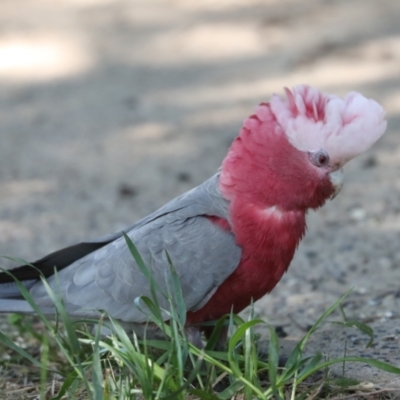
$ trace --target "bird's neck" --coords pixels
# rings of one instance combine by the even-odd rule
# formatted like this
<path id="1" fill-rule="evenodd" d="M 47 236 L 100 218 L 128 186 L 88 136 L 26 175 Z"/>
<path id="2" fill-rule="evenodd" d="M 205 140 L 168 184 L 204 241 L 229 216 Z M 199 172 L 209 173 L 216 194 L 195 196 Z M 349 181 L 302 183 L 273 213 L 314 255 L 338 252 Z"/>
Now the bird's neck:
<path id="1" fill-rule="evenodd" d="M 261 254 L 264 258 L 266 249 L 274 256 L 279 250 L 284 260 L 290 262 L 299 243 L 306 231 L 306 214 L 305 210 L 299 210 L 289 211 L 281 209 L 278 205 L 263 207 L 249 202 L 237 196 L 231 203 L 229 212 L 230 222 L 238 244 L 250 254 Z"/>

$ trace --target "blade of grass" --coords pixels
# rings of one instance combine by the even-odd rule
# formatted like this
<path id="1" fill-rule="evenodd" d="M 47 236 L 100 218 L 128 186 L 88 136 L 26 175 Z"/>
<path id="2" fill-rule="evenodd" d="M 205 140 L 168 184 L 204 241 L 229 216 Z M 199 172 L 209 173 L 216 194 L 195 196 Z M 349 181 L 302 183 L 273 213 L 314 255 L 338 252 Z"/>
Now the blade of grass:
<path id="1" fill-rule="evenodd" d="M 366 324 L 355 320 L 346 320 L 345 322 L 337 321 L 331 321 L 330 323 L 341 326 L 346 327 L 356 327 L 356 328 L 370 337 L 370 339 L 365 348 L 369 348 L 372 344 L 374 339 L 374 332 L 372 328 Z"/>
<path id="2" fill-rule="evenodd" d="M 279 342 L 278 337 L 274 328 L 274 327 L 270 326 L 269 329 L 270 333 L 270 337 L 268 353 L 268 374 L 270 386 L 272 392 L 275 397 L 280 398 L 279 394 L 277 390 L 277 380 L 279 360 Z"/>
<path id="3" fill-rule="evenodd" d="M 96 330 L 93 346 L 92 372 L 92 381 L 94 396 L 94 400 L 103 400 L 103 396 L 104 392 L 102 382 L 103 384 L 103 376 L 101 367 L 99 343 L 101 334 L 103 316 L 99 321 Z"/>
<path id="4" fill-rule="evenodd" d="M 367 358 L 352 356 L 343 357 L 329 360 L 325 362 L 319 364 L 307 371 L 307 373 L 302 374 L 302 376 L 298 378 L 298 383 L 301 383 L 311 375 L 319 370 L 323 369 L 331 365 L 339 363 L 348 362 L 355 362 L 364 363 L 372 366 L 384 371 L 392 373 L 400 376 L 400 368 L 384 362 L 378 360 Z"/>
<path id="5" fill-rule="evenodd" d="M 43 364 L 37 360 L 35 359 L 28 353 L 19 346 L 16 344 L 9 338 L 1 332 L 0 333 L 0 341 L 7 347 L 8 347 L 19 354 L 24 358 L 31 362 L 34 365 L 39 368 L 45 368 Z M 55 372 L 57 371 L 52 371 Z"/>
<path id="6" fill-rule="evenodd" d="M 49 353 L 49 342 L 48 337 L 44 335 L 42 339 L 41 348 L 41 363 L 43 366 L 40 371 L 40 399 L 43 400 L 45 399 L 46 385 L 47 375 L 48 371 Z"/>
<path id="7" fill-rule="evenodd" d="M 226 315 L 225 315 L 217 321 L 212 323 L 215 325 L 212 333 L 205 347 L 206 350 L 210 350 L 214 349 L 219 339 L 222 332 L 222 330 L 227 323 L 228 316 Z M 211 322 L 210 324 L 206 324 L 210 326 L 211 326 Z"/>
<path id="8" fill-rule="evenodd" d="M 178 319 L 181 326 L 185 326 L 186 320 L 187 310 L 183 295 L 182 289 L 178 275 L 170 257 L 166 250 L 166 254 L 168 261 L 169 267 L 172 278 L 173 288 L 173 292 L 171 293 L 175 299 L 176 308 L 177 314 Z"/>

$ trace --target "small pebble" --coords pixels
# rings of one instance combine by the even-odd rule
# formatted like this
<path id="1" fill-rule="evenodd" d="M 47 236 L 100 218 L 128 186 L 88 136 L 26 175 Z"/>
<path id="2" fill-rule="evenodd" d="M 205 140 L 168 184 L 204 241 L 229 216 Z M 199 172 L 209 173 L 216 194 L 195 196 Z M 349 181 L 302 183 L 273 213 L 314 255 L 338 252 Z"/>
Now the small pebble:
<path id="1" fill-rule="evenodd" d="M 177 180 L 181 182 L 190 182 L 191 180 L 191 176 L 188 172 L 182 171 L 176 175 Z"/>
<path id="2" fill-rule="evenodd" d="M 133 197 L 137 195 L 138 194 L 138 190 L 133 185 L 126 183 L 121 183 L 117 191 L 118 191 L 118 195 L 123 198 Z"/>
<path id="3" fill-rule="evenodd" d="M 371 156 L 366 159 L 365 160 L 362 165 L 362 168 L 366 169 L 376 167 L 378 164 L 378 162 L 376 158 L 377 157 Z"/>
<path id="4" fill-rule="evenodd" d="M 317 258 L 318 253 L 316 251 L 308 250 L 310 251 L 306 251 L 306 256 L 311 259 L 315 258 L 316 256 Z"/>
<path id="5" fill-rule="evenodd" d="M 288 336 L 288 335 L 282 326 L 276 326 L 275 329 L 276 335 L 277 333 L 278 338 L 284 338 Z"/>
<path id="6" fill-rule="evenodd" d="M 365 210 L 362 208 L 355 208 L 351 210 L 350 211 L 350 218 L 354 221 L 360 221 L 365 219 L 367 214 Z"/>
<path id="7" fill-rule="evenodd" d="M 384 314 L 385 318 L 391 318 L 393 317 L 393 313 L 392 311 L 388 311 Z"/>
<path id="8" fill-rule="evenodd" d="M 358 268 L 359 267 L 355 264 L 351 264 L 348 266 L 348 270 L 351 271 L 356 271 Z"/>
<path id="9" fill-rule="evenodd" d="M 384 337 L 382 337 L 382 340 L 387 341 L 394 341 L 398 339 L 398 337 L 394 335 L 388 335 Z"/>

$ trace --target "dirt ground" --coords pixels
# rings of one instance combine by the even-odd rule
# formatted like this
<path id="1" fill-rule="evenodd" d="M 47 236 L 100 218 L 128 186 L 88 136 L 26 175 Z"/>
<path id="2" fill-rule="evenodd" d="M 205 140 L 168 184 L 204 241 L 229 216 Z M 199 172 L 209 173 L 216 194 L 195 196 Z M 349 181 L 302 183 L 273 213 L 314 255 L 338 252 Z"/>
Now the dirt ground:
<path id="1" fill-rule="evenodd" d="M 0 8 L 0 253 L 32 261 L 60 247 L 121 229 L 204 180 L 215 172 L 244 119 L 259 102 L 267 100 L 272 93 L 299 83 L 307 83 L 340 95 L 355 90 L 375 99 L 386 108 L 389 123 L 387 134 L 373 149 L 346 166 L 346 185 L 340 195 L 321 210 L 309 215 L 308 232 L 297 253 L 290 269 L 273 293 L 256 304 L 256 312 L 281 329 L 284 348 L 300 337 L 321 312 L 353 286 L 344 308 L 347 316 L 371 323 L 376 335 L 373 348 L 366 350 L 367 336 L 328 325 L 318 334 L 310 346 L 310 353 L 320 349 L 332 357 L 342 355 L 347 344 L 347 354 L 370 356 L 400 366 L 400 135 L 400 43 L 400 2 L 396 0 L 331 0 L 307 1 L 269 0 L 34 0 L 1 0 Z M 400 387 L 400 379 L 367 366 L 347 365 L 348 375 L 384 387 Z"/>

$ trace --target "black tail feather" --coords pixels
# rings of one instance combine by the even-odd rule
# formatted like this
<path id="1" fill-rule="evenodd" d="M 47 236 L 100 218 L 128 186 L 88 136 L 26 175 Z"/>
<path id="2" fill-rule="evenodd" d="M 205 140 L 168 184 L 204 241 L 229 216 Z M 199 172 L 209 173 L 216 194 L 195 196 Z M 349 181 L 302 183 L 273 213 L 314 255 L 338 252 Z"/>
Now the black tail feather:
<path id="1" fill-rule="evenodd" d="M 111 241 L 81 243 L 59 250 L 50 254 L 39 260 L 34 262 L 30 265 L 23 265 L 9 271 L 16 278 L 21 281 L 36 279 L 39 279 L 42 275 L 46 278 L 54 274 L 54 269 L 59 271 L 81 258 L 94 251 L 104 246 L 112 241 Z M 0 284 L 5 283 L 14 282 L 13 277 L 8 274 L 3 272 L 4 273 L 0 273 Z"/>

